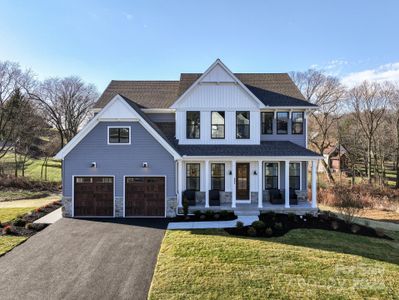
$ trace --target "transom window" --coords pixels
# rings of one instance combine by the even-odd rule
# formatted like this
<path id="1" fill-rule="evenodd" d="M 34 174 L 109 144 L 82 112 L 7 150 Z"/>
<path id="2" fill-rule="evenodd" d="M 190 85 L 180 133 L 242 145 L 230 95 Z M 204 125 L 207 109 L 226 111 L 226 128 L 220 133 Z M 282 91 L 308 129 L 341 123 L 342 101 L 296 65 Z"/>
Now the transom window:
<path id="1" fill-rule="evenodd" d="M 223 163 L 214 163 L 212 164 L 211 165 L 211 189 L 213 190 L 217 190 L 224 191 L 225 189 L 225 164 Z"/>
<path id="2" fill-rule="evenodd" d="M 300 190 L 300 164 L 299 162 L 297 163 L 290 163 L 289 166 L 289 188 L 296 190 Z"/>
<path id="3" fill-rule="evenodd" d="M 287 112 L 277 112 L 277 134 L 288 134 L 288 123 L 289 113 Z"/>
<path id="4" fill-rule="evenodd" d="M 278 189 L 278 163 L 276 162 L 273 162 L 269 163 L 265 163 L 265 189 Z"/>
<path id="5" fill-rule="evenodd" d="M 211 113 L 211 138 L 214 139 L 224 139 L 225 137 L 225 112 L 223 111 L 219 111 L 217 112 L 215 111 Z"/>
<path id="6" fill-rule="evenodd" d="M 186 166 L 186 190 L 190 190 L 199 191 L 200 189 L 200 164 L 198 163 L 187 163 Z"/>
<path id="7" fill-rule="evenodd" d="M 108 144 L 130 144 L 130 127 L 108 127 Z"/>
<path id="8" fill-rule="evenodd" d="M 236 138 L 239 139 L 249 139 L 250 137 L 250 112 L 248 111 L 237 111 L 236 114 Z"/>
<path id="9" fill-rule="evenodd" d="M 272 112 L 262 112 L 261 115 L 261 120 L 262 134 L 273 134 L 273 125 L 274 113 Z"/>
<path id="10" fill-rule="evenodd" d="M 186 135 L 187 139 L 199 139 L 200 137 L 200 112 L 198 111 L 188 111 L 186 114 L 186 126 L 187 124 L 186 131 Z"/>
<path id="11" fill-rule="evenodd" d="M 303 134 L 304 112 L 292 112 L 292 134 Z"/>

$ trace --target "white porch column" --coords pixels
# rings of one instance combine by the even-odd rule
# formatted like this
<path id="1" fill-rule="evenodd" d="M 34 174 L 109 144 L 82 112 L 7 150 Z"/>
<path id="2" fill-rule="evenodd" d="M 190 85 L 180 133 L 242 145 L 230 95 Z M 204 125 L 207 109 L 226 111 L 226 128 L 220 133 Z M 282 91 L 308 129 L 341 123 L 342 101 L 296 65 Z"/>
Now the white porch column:
<path id="1" fill-rule="evenodd" d="M 314 161 L 313 159 L 312 164 L 312 208 L 317 208 L 317 161 Z"/>
<path id="2" fill-rule="evenodd" d="M 179 160 L 177 161 L 178 165 L 178 176 L 177 180 L 178 184 L 177 183 L 178 193 L 178 207 L 181 208 L 183 207 L 182 202 L 182 193 L 183 193 L 182 189 L 182 185 L 183 175 L 182 177 L 183 171 L 183 161 L 181 160 Z"/>
<path id="3" fill-rule="evenodd" d="M 285 163 L 285 208 L 289 208 L 290 207 L 289 196 L 289 165 L 290 161 L 286 160 Z"/>
<path id="4" fill-rule="evenodd" d="M 205 207 L 208 208 L 209 208 L 209 180 L 210 176 L 209 167 L 209 160 L 205 160 L 205 171 L 204 169 L 205 176 L 204 181 L 205 179 Z"/>
<path id="5" fill-rule="evenodd" d="M 263 173 L 262 162 L 260 159 L 258 162 L 258 208 L 260 208 L 260 210 L 263 206 Z"/>
<path id="6" fill-rule="evenodd" d="M 232 173 L 231 177 L 232 183 L 231 181 L 232 193 L 232 208 L 236 208 L 236 162 L 234 159 L 231 163 L 231 171 Z"/>

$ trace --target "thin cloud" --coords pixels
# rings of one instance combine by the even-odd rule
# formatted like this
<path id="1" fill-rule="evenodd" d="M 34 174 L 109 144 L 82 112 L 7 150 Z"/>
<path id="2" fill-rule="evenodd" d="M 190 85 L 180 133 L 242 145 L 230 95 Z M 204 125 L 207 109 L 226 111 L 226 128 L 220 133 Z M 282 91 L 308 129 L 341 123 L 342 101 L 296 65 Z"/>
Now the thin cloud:
<path id="1" fill-rule="evenodd" d="M 379 82 L 388 81 L 399 82 L 399 62 L 382 65 L 374 69 L 370 69 L 358 72 L 354 72 L 347 75 L 342 78 L 342 82 L 346 85 L 350 87 L 361 83 L 364 81 Z"/>
<path id="2" fill-rule="evenodd" d="M 131 21 L 133 19 L 133 15 L 125 12 L 123 12 L 123 14 L 126 19 L 126 20 Z"/>

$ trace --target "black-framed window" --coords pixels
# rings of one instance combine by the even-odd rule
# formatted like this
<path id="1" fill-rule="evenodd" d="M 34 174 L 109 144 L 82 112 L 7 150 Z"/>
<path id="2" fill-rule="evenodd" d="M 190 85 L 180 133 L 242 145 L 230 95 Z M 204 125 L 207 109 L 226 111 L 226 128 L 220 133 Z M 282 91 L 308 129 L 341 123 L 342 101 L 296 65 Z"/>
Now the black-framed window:
<path id="1" fill-rule="evenodd" d="M 215 111 L 211 112 L 211 138 L 214 139 L 224 139 L 225 137 L 225 112 L 223 111 Z"/>
<path id="2" fill-rule="evenodd" d="M 250 137 L 250 112 L 248 111 L 237 111 L 236 114 L 236 138 L 239 139 L 249 139 Z"/>
<path id="3" fill-rule="evenodd" d="M 212 163 L 211 166 L 211 189 L 213 190 L 217 190 L 224 191 L 225 189 L 225 164 L 223 163 Z"/>
<path id="4" fill-rule="evenodd" d="M 292 112 L 292 134 L 303 134 L 304 117 L 304 113 L 302 112 Z"/>
<path id="5" fill-rule="evenodd" d="M 186 135 L 187 139 L 199 139 L 200 137 L 200 112 L 198 111 L 187 111 L 186 114 Z"/>
<path id="6" fill-rule="evenodd" d="M 199 191 L 200 189 L 200 164 L 198 163 L 187 163 L 186 166 L 186 190 L 190 190 Z"/>
<path id="7" fill-rule="evenodd" d="M 129 144 L 130 142 L 130 127 L 109 127 L 108 130 L 108 143 L 111 144 Z"/>
<path id="8" fill-rule="evenodd" d="M 261 120 L 262 134 L 273 134 L 273 127 L 274 113 L 272 112 L 262 112 L 261 115 Z"/>
<path id="9" fill-rule="evenodd" d="M 300 175 L 301 177 L 300 170 L 301 170 L 299 161 L 295 163 L 290 163 L 289 166 L 289 188 L 291 188 L 295 190 L 299 190 L 301 189 L 300 184 Z"/>
<path id="10" fill-rule="evenodd" d="M 277 112 L 277 134 L 288 134 L 288 125 L 289 113 L 287 112 Z"/>
<path id="11" fill-rule="evenodd" d="M 278 163 L 276 162 L 272 162 L 268 163 L 265 163 L 265 189 L 278 189 Z"/>

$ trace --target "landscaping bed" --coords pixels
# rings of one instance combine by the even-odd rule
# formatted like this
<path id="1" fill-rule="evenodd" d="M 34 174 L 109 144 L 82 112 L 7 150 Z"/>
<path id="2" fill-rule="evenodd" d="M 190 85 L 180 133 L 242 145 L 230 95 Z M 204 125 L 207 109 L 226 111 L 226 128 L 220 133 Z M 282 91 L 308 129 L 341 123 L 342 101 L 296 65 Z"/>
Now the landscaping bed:
<path id="1" fill-rule="evenodd" d="M 199 210 L 193 212 L 193 214 L 181 215 L 176 216 L 169 221 L 174 222 L 189 222 L 196 221 L 194 222 L 207 221 L 226 221 L 233 220 L 237 219 L 237 216 L 232 212 L 224 210 L 220 211 L 216 211 L 208 210 L 204 212 L 203 212 Z"/>
<path id="2" fill-rule="evenodd" d="M 251 226 L 243 226 L 242 222 L 237 222 L 237 227 L 225 229 L 230 235 L 258 237 L 276 237 L 285 235 L 288 232 L 293 229 L 319 229 L 346 233 L 371 237 L 390 239 L 382 229 L 375 229 L 365 226 L 346 222 L 338 218 L 334 214 L 328 213 L 321 213 L 316 216 L 309 214 L 302 216 L 298 216 L 294 214 L 279 214 L 271 212 L 261 214 L 258 221 L 253 222 Z"/>

